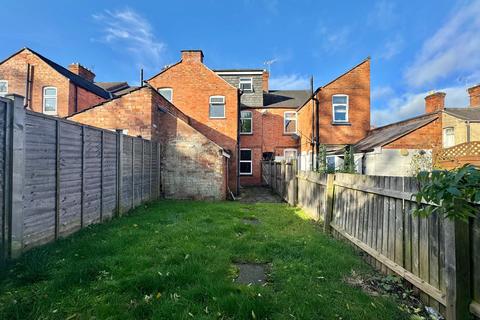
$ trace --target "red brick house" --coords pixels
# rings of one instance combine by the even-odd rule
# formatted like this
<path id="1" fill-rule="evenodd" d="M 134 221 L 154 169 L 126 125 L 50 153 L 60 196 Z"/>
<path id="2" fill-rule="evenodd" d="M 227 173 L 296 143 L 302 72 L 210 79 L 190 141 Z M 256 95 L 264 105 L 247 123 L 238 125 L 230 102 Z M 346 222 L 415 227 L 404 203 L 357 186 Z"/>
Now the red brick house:
<path id="1" fill-rule="evenodd" d="M 238 122 L 239 116 L 239 90 L 227 82 L 206 66 L 203 62 L 203 53 L 199 50 L 183 50 L 180 61 L 164 69 L 147 81 L 151 85 L 191 119 L 190 125 L 231 154 L 228 173 L 230 190 L 235 193 L 238 185 L 237 162 L 238 158 L 239 138 Z"/>
<path id="2" fill-rule="evenodd" d="M 161 146 L 161 162 L 162 172 L 161 176 L 162 192 L 165 198 L 186 199 L 204 199 L 221 200 L 227 198 L 226 175 L 228 156 L 223 148 L 209 139 L 190 125 L 191 119 L 183 113 L 150 86 L 143 86 L 129 91 L 110 100 L 88 108 L 71 115 L 68 119 L 85 124 L 112 130 L 123 130 L 127 135 L 138 136 L 160 142 Z"/>
<path id="3" fill-rule="evenodd" d="M 320 145 L 325 145 L 328 152 L 344 148 L 344 146 L 354 144 L 366 136 L 370 129 L 370 57 L 363 61 L 335 79 L 315 90 L 313 95 L 313 99 L 309 99 L 306 103 L 297 110 L 298 118 L 298 133 L 300 141 L 299 146 L 301 154 L 301 169 L 311 169 L 315 167 L 316 159 L 315 155 L 319 152 Z"/>
<path id="4" fill-rule="evenodd" d="M 111 98 L 111 94 L 94 83 L 95 74 L 79 64 L 70 65 L 69 70 L 52 61 L 29 48 L 24 48 L 0 62 L 0 95 L 11 93 L 19 94 L 25 97 L 25 106 L 34 111 L 63 117 L 93 105 Z"/>

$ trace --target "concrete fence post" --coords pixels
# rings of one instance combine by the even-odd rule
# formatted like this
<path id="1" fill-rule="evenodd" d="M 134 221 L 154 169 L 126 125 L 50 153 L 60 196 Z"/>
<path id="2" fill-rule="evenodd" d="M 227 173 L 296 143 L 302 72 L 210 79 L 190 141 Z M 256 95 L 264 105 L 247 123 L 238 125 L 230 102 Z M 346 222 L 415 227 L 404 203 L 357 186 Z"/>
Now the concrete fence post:
<path id="1" fill-rule="evenodd" d="M 471 260 L 469 246 L 470 240 L 469 225 L 465 222 L 456 220 L 444 219 L 445 260 L 446 282 L 446 319 L 451 320 L 470 319 L 471 315 L 469 311 L 469 307 L 471 300 L 471 291 L 470 262 Z"/>
<path id="2" fill-rule="evenodd" d="M 117 129 L 116 132 L 117 133 L 116 138 L 116 160 L 117 165 L 116 172 L 117 173 L 116 178 L 117 182 L 116 199 L 116 212 L 117 216 L 121 216 L 124 212 L 122 207 L 123 181 L 123 151 L 124 153 L 123 146 L 123 129 Z"/>
<path id="3" fill-rule="evenodd" d="M 333 174 L 328 174 L 327 177 L 327 183 L 325 191 L 324 204 L 325 202 L 324 222 L 324 230 L 327 234 L 331 232 L 331 227 L 330 225 L 333 217 L 334 199 L 334 183 L 335 175 Z"/>
<path id="4" fill-rule="evenodd" d="M 9 168 L 8 177 L 4 183 L 9 185 L 8 200 L 7 198 L 9 212 L 7 212 L 10 224 L 10 254 L 11 258 L 16 258 L 21 255 L 23 247 L 24 218 L 23 205 L 23 198 L 25 171 L 25 120 L 26 112 L 24 108 L 24 97 L 14 94 L 5 97 L 12 100 L 8 107 L 8 112 L 9 116 L 7 128 L 7 149 L 8 156 L 7 160 Z"/>

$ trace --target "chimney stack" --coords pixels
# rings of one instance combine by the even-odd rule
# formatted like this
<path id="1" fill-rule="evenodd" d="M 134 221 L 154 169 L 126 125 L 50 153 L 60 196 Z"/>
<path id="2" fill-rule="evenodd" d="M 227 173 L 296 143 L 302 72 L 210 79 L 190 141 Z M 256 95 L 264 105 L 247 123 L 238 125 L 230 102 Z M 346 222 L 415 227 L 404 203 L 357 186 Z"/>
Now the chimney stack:
<path id="1" fill-rule="evenodd" d="M 78 75 L 86 80 L 90 82 L 94 82 L 95 77 L 95 73 L 78 63 L 73 63 L 69 65 L 68 69 L 73 73 Z"/>
<path id="2" fill-rule="evenodd" d="M 182 50 L 181 53 L 182 60 L 183 62 L 187 61 L 192 62 L 196 62 L 203 63 L 203 58 L 204 56 L 202 50 Z"/>
<path id="3" fill-rule="evenodd" d="M 426 113 L 430 113 L 438 111 L 444 110 L 445 106 L 445 99 L 446 93 L 442 92 L 434 92 L 425 97 L 425 109 Z"/>
<path id="4" fill-rule="evenodd" d="M 480 107 L 480 84 L 478 84 L 472 87 L 471 87 L 467 90 L 469 94 L 470 98 L 470 107 Z"/>
<path id="5" fill-rule="evenodd" d="M 266 70 L 264 70 L 262 76 L 262 88 L 264 92 L 268 92 L 269 90 L 269 72 Z"/>

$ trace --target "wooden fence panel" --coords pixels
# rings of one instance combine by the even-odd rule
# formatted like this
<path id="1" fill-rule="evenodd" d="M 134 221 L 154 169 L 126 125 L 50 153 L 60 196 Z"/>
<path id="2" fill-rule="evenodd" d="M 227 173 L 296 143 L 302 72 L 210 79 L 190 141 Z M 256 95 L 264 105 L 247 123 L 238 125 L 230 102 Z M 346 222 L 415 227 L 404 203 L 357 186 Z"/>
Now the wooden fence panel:
<path id="1" fill-rule="evenodd" d="M 325 209 L 325 205 L 324 201 L 325 195 L 327 174 L 322 174 L 322 175 L 312 172 L 305 171 L 301 171 L 298 175 L 298 205 L 304 209 L 315 220 L 323 220 Z"/>
<path id="2" fill-rule="evenodd" d="M 59 140 L 60 154 L 60 161 L 59 165 L 60 175 L 59 179 L 60 185 L 60 198 L 59 235 L 65 236 L 74 232 L 81 228 L 82 208 L 82 145 L 83 141 L 82 136 L 82 127 L 69 123 L 59 122 L 60 142 Z"/>
<path id="3" fill-rule="evenodd" d="M 140 205 L 142 201 L 143 175 L 143 155 L 144 157 L 143 150 L 144 152 L 143 144 L 143 140 L 139 138 L 134 138 L 133 141 L 134 148 L 133 167 L 133 181 L 134 179 L 133 188 L 133 207 Z"/>
<path id="4" fill-rule="evenodd" d="M 122 167 L 122 190 L 121 205 L 124 210 L 132 209 L 134 207 L 133 198 L 133 168 L 134 150 L 133 145 L 134 137 L 124 137 L 123 142 Z"/>
<path id="5" fill-rule="evenodd" d="M 146 201 L 150 198 L 151 178 L 151 156 L 152 158 L 151 151 L 151 143 L 148 141 L 144 141 L 144 147 L 143 168 L 143 180 L 142 201 Z"/>
<path id="6" fill-rule="evenodd" d="M 85 173 L 84 199 L 85 203 L 84 212 L 84 226 L 100 222 L 102 213 L 101 209 L 102 193 L 101 195 L 102 172 L 101 163 L 102 165 L 102 144 L 101 139 L 102 135 L 102 131 L 87 127 L 85 130 Z"/>
<path id="7" fill-rule="evenodd" d="M 116 142 L 117 138 L 117 134 L 110 132 L 104 132 L 103 139 L 103 163 L 102 194 L 102 207 L 103 205 L 102 213 L 103 219 L 111 219 L 115 214 L 117 205 L 116 201 L 117 187 L 117 147 Z"/>
<path id="8" fill-rule="evenodd" d="M 56 140 L 57 142 L 56 120 L 38 115 L 27 113 L 25 120 L 25 167 L 24 190 L 24 203 L 23 207 L 24 213 L 23 248 L 28 248 L 34 245 L 45 243 L 55 239 L 56 217 Z"/>
<path id="9" fill-rule="evenodd" d="M 8 198 L 6 191 L 6 181 L 8 169 L 8 154 L 7 149 L 8 145 L 6 140 L 7 138 L 7 123 L 9 119 L 7 111 L 7 103 L 10 102 L 0 100 L 0 201 L 2 201 L 0 208 L 0 266 L 2 266 L 6 260 L 8 255 L 8 228 L 7 230 L 8 222 L 7 211 L 6 209 Z"/>

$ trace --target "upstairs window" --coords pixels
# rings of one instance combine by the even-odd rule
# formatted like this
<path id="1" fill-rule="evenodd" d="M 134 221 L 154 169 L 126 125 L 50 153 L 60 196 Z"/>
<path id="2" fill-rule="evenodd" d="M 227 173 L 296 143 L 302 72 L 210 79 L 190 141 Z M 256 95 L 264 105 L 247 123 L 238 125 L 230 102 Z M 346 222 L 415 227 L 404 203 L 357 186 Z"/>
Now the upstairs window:
<path id="1" fill-rule="evenodd" d="M 253 115 L 251 111 L 241 111 L 241 119 L 240 117 L 241 127 L 240 132 L 243 134 L 251 134 L 253 129 L 252 130 Z"/>
<path id="2" fill-rule="evenodd" d="M 443 147 L 446 148 L 453 147 L 455 144 L 455 135 L 454 128 L 452 127 L 448 127 L 443 129 Z"/>
<path id="3" fill-rule="evenodd" d="M 297 113 L 295 112 L 285 112 L 284 115 L 284 133 L 287 134 L 293 134 L 297 133 Z"/>
<path id="4" fill-rule="evenodd" d="M 223 96 L 212 96 L 210 97 L 209 116 L 211 118 L 225 118 L 225 97 Z"/>
<path id="5" fill-rule="evenodd" d="M 252 173 L 252 150 L 250 149 L 241 149 L 240 152 L 240 166 L 239 171 L 240 175 L 251 175 Z"/>
<path id="6" fill-rule="evenodd" d="M 57 88 L 55 87 L 45 87 L 43 90 L 43 113 L 51 115 L 57 115 Z"/>
<path id="7" fill-rule="evenodd" d="M 0 95 L 6 95 L 8 92 L 8 81 L 6 80 L 0 80 Z"/>
<path id="8" fill-rule="evenodd" d="M 332 97 L 333 115 L 333 122 L 341 123 L 345 123 L 348 122 L 348 111 L 349 107 L 348 102 L 348 95 L 335 95 Z"/>
<path id="9" fill-rule="evenodd" d="M 251 78 L 240 78 L 239 81 L 239 88 L 244 92 L 253 92 L 253 79 Z"/>
<path id="10" fill-rule="evenodd" d="M 171 88 L 159 88 L 158 91 L 165 99 L 172 103 L 173 99 L 173 89 Z"/>

